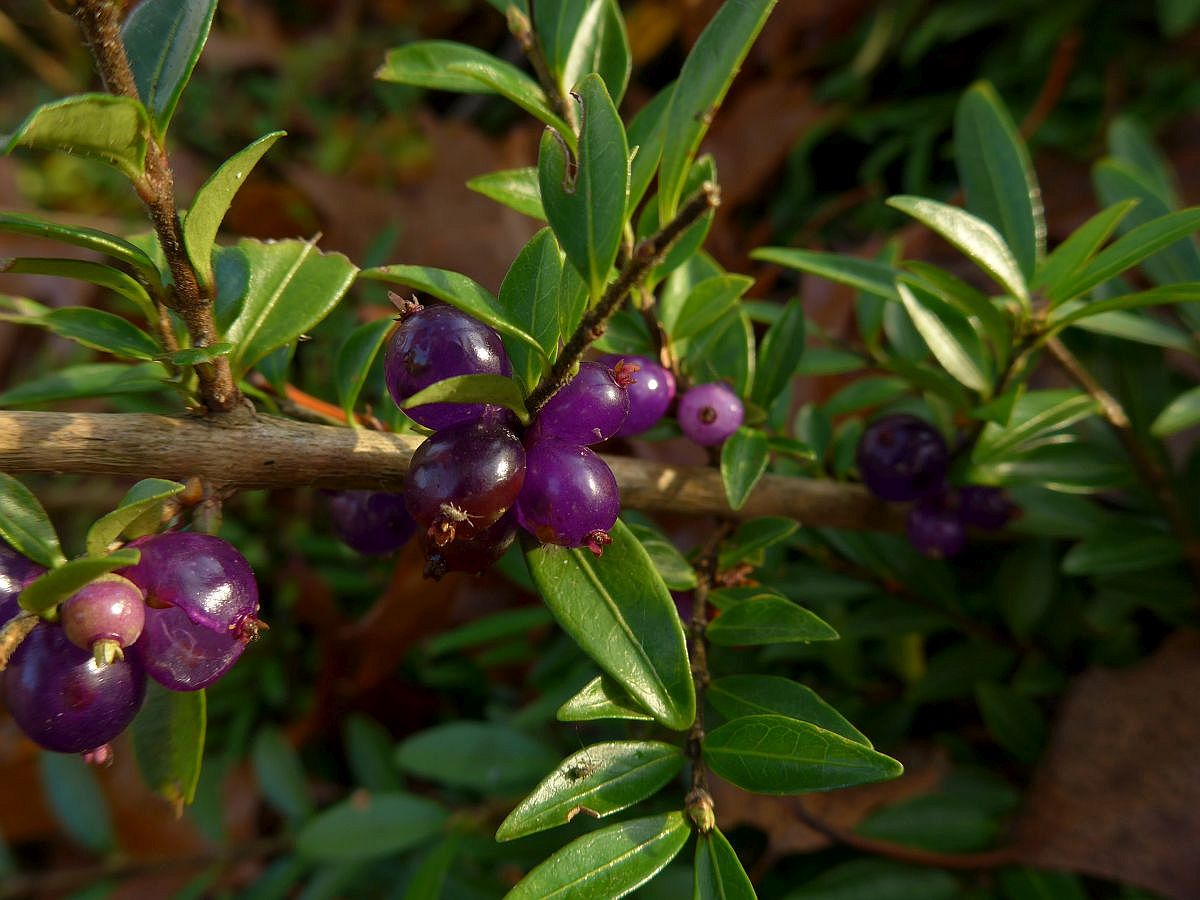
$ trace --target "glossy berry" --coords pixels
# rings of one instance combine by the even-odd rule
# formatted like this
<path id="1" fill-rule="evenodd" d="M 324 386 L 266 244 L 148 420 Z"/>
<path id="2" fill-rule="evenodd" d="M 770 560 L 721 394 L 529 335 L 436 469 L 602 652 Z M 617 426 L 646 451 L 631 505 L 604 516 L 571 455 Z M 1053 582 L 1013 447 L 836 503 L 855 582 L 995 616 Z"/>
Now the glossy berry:
<path id="1" fill-rule="evenodd" d="M 449 572 L 455 571 L 475 575 L 481 575 L 504 555 L 515 539 L 517 528 L 516 515 L 511 510 L 495 522 L 467 539 L 457 539 L 440 548 L 426 537 L 425 541 L 427 550 L 424 572 L 425 577 L 438 580 Z"/>
<path id="2" fill-rule="evenodd" d="M 634 382 L 628 386 L 629 412 L 624 422 L 616 432 L 617 436 L 627 437 L 643 433 L 657 424 L 666 412 L 676 394 L 676 385 L 674 377 L 669 370 L 646 357 L 608 355 L 601 360 L 610 365 L 615 365 L 623 360 L 639 366 Z"/>
<path id="3" fill-rule="evenodd" d="M 90 653 L 73 645 L 59 626 L 43 622 L 38 624 L 17 648 L 4 675 L 4 694 L 6 705 L 21 730 L 34 742 L 49 750 L 66 753 L 81 753 L 94 750 L 117 736 L 132 722 L 145 697 L 145 676 L 138 661 L 131 657 L 100 666 Z"/>
<path id="4" fill-rule="evenodd" d="M 1003 491 L 995 487 L 968 485 L 959 489 L 959 505 L 960 515 L 965 525 L 987 530 L 1001 529 L 1013 516 L 1016 510 Z"/>
<path id="5" fill-rule="evenodd" d="M 331 522 L 338 536 L 348 547 L 364 555 L 384 555 L 396 551 L 412 537 L 416 526 L 407 510 L 403 494 L 364 490 L 327 491 Z"/>
<path id="6" fill-rule="evenodd" d="M 915 416 L 903 414 L 886 416 L 871 423 L 863 432 L 857 448 L 857 464 L 861 478 L 869 490 L 883 500 L 899 502 L 911 501 L 940 489 L 945 479 L 949 457 L 945 440 L 931 425 Z"/>
<path id="7" fill-rule="evenodd" d="M 18 598 L 21 591 L 25 586 L 45 572 L 44 568 L 21 554 L 0 540 L 0 628 L 20 612 Z"/>
<path id="8" fill-rule="evenodd" d="M 525 452 L 519 440 L 497 417 L 486 415 L 477 421 L 459 423 L 440 430 L 426 440 L 414 454 L 406 481 L 405 496 L 409 511 L 434 545 L 441 547 L 457 539 L 468 539 L 500 518 L 514 503 L 521 488 L 525 472 Z"/>
<path id="9" fill-rule="evenodd" d="M 627 390 L 638 378 L 637 364 L 620 360 L 613 365 L 597 362 L 583 362 L 574 378 L 550 398 L 539 412 L 534 427 L 536 437 L 553 438 L 566 443 L 581 445 L 595 444 L 608 439 L 617 433 L 625 421 L 631 405 Z"/>
<path id="10" fill-rule="evenodd" d="M 75 646 L 91 651 L 98 662 L 106 664 L 123 657 L 123 650 L 133 645 L 142 633 L 145 621 L 145 605 L 142 592 L 134 583 L 123 577 L 111 574 L 100 577 L 64 601 L 60 609 L 60 622 L 67 637 Z"/>
<path id="11" fill-rule="evenodd" d="M 943 559 L 951 557 L 962 551 L 966 542 L 966 529 L 953 496 L 948 492 L 942 491 L 920 498 L 909 511 L 906 524 L 908 538 L 913 547 L 925 556 L 934 559 Z"/>
<path id="12" fill-rule="evenodd" d="M 521 526 L 537 537 L 539 541 L 569 547 L 587 546 L 597 557 L 611 540 L 608 533 L 615 523 L 621 505 L 616 479 L 605 462 L 588 448 L 548 439 L 532 441 L 527 449 L 525 483 L 517 502 L 517 516 Z"/>
<path id="13" fill-rule="evenodd" d="M 240 657 L 252 634 L 241 636 L 232 631 L 219 631 L 196 623 L 179 607 L 156 608 L 148 606 L 143 634 L 127 656 L 137 659 L 145 669 L 146 674 L 165 687 L 177 691 L 197 690 L 211 685 L 228 672 Z"/>
<path id="14" fill-rule="evenodd" d="M 742 401 L 728 385 L 719 382 L 698 385 L 685 393 L 678 404 L 677 418 L 684 435 L 702 446 L 716 446 L 722 443 L 739 428 L 744 419 L 744 407 Z"/>
<path id="15" fill-rule="evenodd" d="M 435 305 L 408 312 L 389 338 L 385 353 L 385 381 L 393 399 L 399 406 L 419 391 L 437 382 L 451 377 L 474 374 L 511 375 L 511 367 L 499 335 L 491 328 L 451 306 Z M 405 411 L 415 422 L 435 430 L 476 419 L 487 409 L 498 409 L 480 404 L 435 403 L 422 405 Z"/>

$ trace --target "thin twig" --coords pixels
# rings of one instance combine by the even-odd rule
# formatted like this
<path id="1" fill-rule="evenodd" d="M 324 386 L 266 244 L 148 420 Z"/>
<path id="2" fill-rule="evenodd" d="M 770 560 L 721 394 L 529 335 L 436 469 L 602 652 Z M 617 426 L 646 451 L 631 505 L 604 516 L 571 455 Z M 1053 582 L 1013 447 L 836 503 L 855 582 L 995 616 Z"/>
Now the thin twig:
<path id="1" fill-rule="evenodd" d="M 528 0 L 528 17 L 514 5 L 508 8 L 509 29 L 518 42 L 548 98 L 555 113 L 574 129 L 578 128 L 577 114 L 573 106 L 550 71 L 542 44 L 533 24 L 535 9 L 534 0 Z"/>

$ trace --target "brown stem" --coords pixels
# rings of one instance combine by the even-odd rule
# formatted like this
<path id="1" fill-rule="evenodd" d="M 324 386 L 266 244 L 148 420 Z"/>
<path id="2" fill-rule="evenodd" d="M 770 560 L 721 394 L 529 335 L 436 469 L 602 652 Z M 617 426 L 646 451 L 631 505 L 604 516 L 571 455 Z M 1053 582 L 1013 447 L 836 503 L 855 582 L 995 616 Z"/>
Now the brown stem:
<path id="1" fill-rule="evenodd" d="M 187 255 L 180 222 L 175 205 L 173 176 L 164 148 L 157 137 L 151 133 L 148 144 L 144 173 L 135 186 L 148 212 L 171 272 L 173 283 L 167 302 L 184 320 L 194 347 L 207 347 L 219 340 L 212 313 L 212 301 L 201 284 Z M 73 9 L 85 43 L 94 57 L 104 88 L 112 94 L 140 99 L 120 32 L 120 4 L 112 0 L 84 0 Z M 209 413 L 227 412 L 241 405 L 241 396 L 234 382 L 228 358 L 220 357 L 212 361 L 196 365 L 201 400 Z"/>
<path id="2" fill-rule="evenodd" d="M 570 380 L 574 368 L 589 345 L 604 335 L 608 321 L 638 284 L 658 265 L 681 235 L 702 216 L 720 205 L 720 191 L 714 183 L 706 182 L 696 194 L 681 208 L 676 217 L 654 234 L 638 243 L 615 281 L 609 284 L 599 302 L 584 317 L 564 347 L 553 367 L 530 396 L 527 405 L 533 413 Z"/>
<path id="3" fill-rule="evenodd" d="M 540 39 L 533 25 L 535 6 L 534 0 L 530 0 L 528 7 L 528 16 L 520 12 L 515 5 L 509 7 L 508 12 L 509 27 L 534 71 L 556 114 L 574 129 L 578 128 L 576 111 L 550 71 Z"/>

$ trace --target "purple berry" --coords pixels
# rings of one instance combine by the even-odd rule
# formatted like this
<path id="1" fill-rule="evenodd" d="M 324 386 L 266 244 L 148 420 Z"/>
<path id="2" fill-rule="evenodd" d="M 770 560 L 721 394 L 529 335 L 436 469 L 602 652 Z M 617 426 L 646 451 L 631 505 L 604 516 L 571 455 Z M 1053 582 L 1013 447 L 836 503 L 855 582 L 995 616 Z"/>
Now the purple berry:
<path id="1" fill-rule="evenodd" d="M 412 537 L 416 526 L 407 510 L 402 494 L 363 490 L 327 492 L 330 515 L 334 528 L 342 542 L 357 552 L 366 555 L 385 555 L 396 551 Z"/>
<path id="2" fill-rule="evenodd" d="M 447 572 L 456 571 L 480 576 L 504 555 L 515 539 L 517 529 L 516 516 L 510 511 L 493 524 L 465 539 L 456 539 L 439 548 L 431 540 L 425 540 L 427 554 L 424 576 L 439 581 Z"/>
<path id="3" fill-rule="evenodd" d="M 602 358 L 603 362 L 614 365 L 622 361 L 635 364 L 640 367 L 632 384 L 628 385 L 629 414 L 617 432 L 617 436 L 628 437 L 643 433 L 655 425 L 663 417 L 675 396 L 676 386 L 674 377 L 668 369 L 645 357 L 637 356 L 621 357 L 614 354 Z"/>
<path id="4" fill-rule="evenodd" d="M 4 694 L 6 705 L 20 728 L 34 742 L 49 750 L 66 753 L 82 753 L 96 749 L 116 737 L 132 722 L 142 704 L 145 692 L 145 676 L 138 661 L 132 658 L 116 661 L 109 665 L 99 665 L 90 653 L 73 645 L 59 626 L 43 622 L 38 624 L 16 650 L 4 675 Z"/>
<path id="5" fill-rule="evenodd" d="M 615 478 L 606 463 L 588 448 L 547 439 L 532 442 L 527 449 L 525 482 L 517 502 L 517 516 L 521 526 L 537 537 L 539 541 L 569 547 L 587 546 L 597 557 L 611 540 L 608 533 L 616 521 L 620 507 L 619 492 Z"/>
<path id="6" fill-rule="evenodd" d="M 64 601 L 60 609 L 60 619 L 65 635 L 75 646 L 91 651 L 98 662 L 106 664 L 123 657 L 123 650 L 133 645 L 142 633 L 145 621 L 145 604 L 141 590 L 126 578 L 111 574 L 100 577 Z"/>
<path id="7" fill-rule="evenodd" d="M 864 431 L 857 447 L 857 463 L 860 475 L 867 488 L 880 499 L 898 502 L 911 501 L 941 489 L 946 475 L 949 458 L 946 442 L 932 426 L 915 416 L 903 414 L 886 416 L 871 423 Z"/>
<path id="8" fill-rule="evenodd" d="M 951 557 L 962 551 L 966 543 L 966 530 L 953 496 L 949 492 L 943 491 L 920 498 L 909 511 L 907 518 L 907 535 L 914 548 L 928 558 L 943 559 Z"/>
<path id="9" fill-rule="evenodd" d="M 525 451 L 517 437 L 495 417 L 486 416 L 478 421 L 460 423 L 443 429 L 428 438 L 415 452 L 406 481 L 405 496 L 409 511 L 434 545 L 442 547 L 457 539 L 467 539 L 496 521 L 511 507 L 520 491 L 525 472 Z"/>
<path id="10" fill-rule="evenodd" d="M 179 691 L 197 690 L 209 686 L 227 673 L 241 655 L 251 637 L 238 635 L 231 631 L 218 631 L 196 623 L 179 607 L 156 608 L 148 606 L 143 634 L 131 650 L 130 656 L 139 660 L 148 675 L 168 689 Z"/>
<path id="11" fill-rule="evenodd" d="M 987 530 L 1001 529 L 1013 516 L 1017 510 L 1001 489 L 987 486 L 968 485 L 959 489 L 959 505 L 960 515 L 965 525 Z"/>
<path id="12" fill-rule="evenodd" d="M 709 383 L 696 386 L 685 393 L 681 399 L 677 411 L 677 418 L 684 434 L 700 446 L 715 446 L 721 444 L 740 427 L 744 419 L 744 407 L 742 401 L 730 387 L 723 383 Z"/>
<path id="13" fill-rule="evenodd" d="M 20 612 L 18 597 L 24 587 L 44 573 L 45 569 L 11 548 L 0 540 L 0 628 Z"/>
<path id="14" fill-rule="evenodd" d="M 630 404 L 627 388 L 637 380 L 637 365 L 621 361 L 612 366 L 597 362 L 583 362 L 574 378 L 550 398 L 539 412 L 534 427 L 534 436 L 554 438 L 565 443 L 583 445 L 595 444 L 608 439 L 618 432 L 628 415 Z"/>
<path id="15" fill-rule="evenodd" d="M 406 314 L 389 339 L 385 353 L 385 381 L 394 400 L 399 405 L 424 388 L 451 377 L 474 374 L 511 375 L 511 366 L 499 336 L 493 329 L 451 306 L 436 305 L 417 308 Z M 453 424 L 475 420 L 486 410 L 499 408 L 482 404 L 433 403 L 406 410 L 410 418 L 422 425 L 437 430 Z"/>

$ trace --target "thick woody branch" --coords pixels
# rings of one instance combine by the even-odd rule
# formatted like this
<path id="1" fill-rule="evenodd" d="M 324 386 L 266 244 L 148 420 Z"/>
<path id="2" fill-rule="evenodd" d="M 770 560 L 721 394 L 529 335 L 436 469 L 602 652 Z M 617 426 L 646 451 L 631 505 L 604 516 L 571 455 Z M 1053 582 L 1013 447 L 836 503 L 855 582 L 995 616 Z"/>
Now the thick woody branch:
<path id="1" fill-rule="evenodd" d="M 301 486 L 399 490 L 413 453 L 423 437 L 305 423 L 266 416 L 226 423 L 220 419 L 163 417 L 151 415 L 0 411 L 0 471 L 90 474 L 142 478 L 154 476 L 179 480 L 194 475 L 208 480 L 217 491 Z M 628 508 L 689 514 L 719 515 L 741 519 L 770 515 L 793 517 L 808 526 L 894 532 L 902 529 L 903 511 L 874 499 L 858 486 L 772 475 L 766 475 L 743 507 L 736 512 L 729 510 L 719 472 L 709 467 L 667 465 L 626 457 L 605 456 L 621 487 L 622 503 Z"/>

